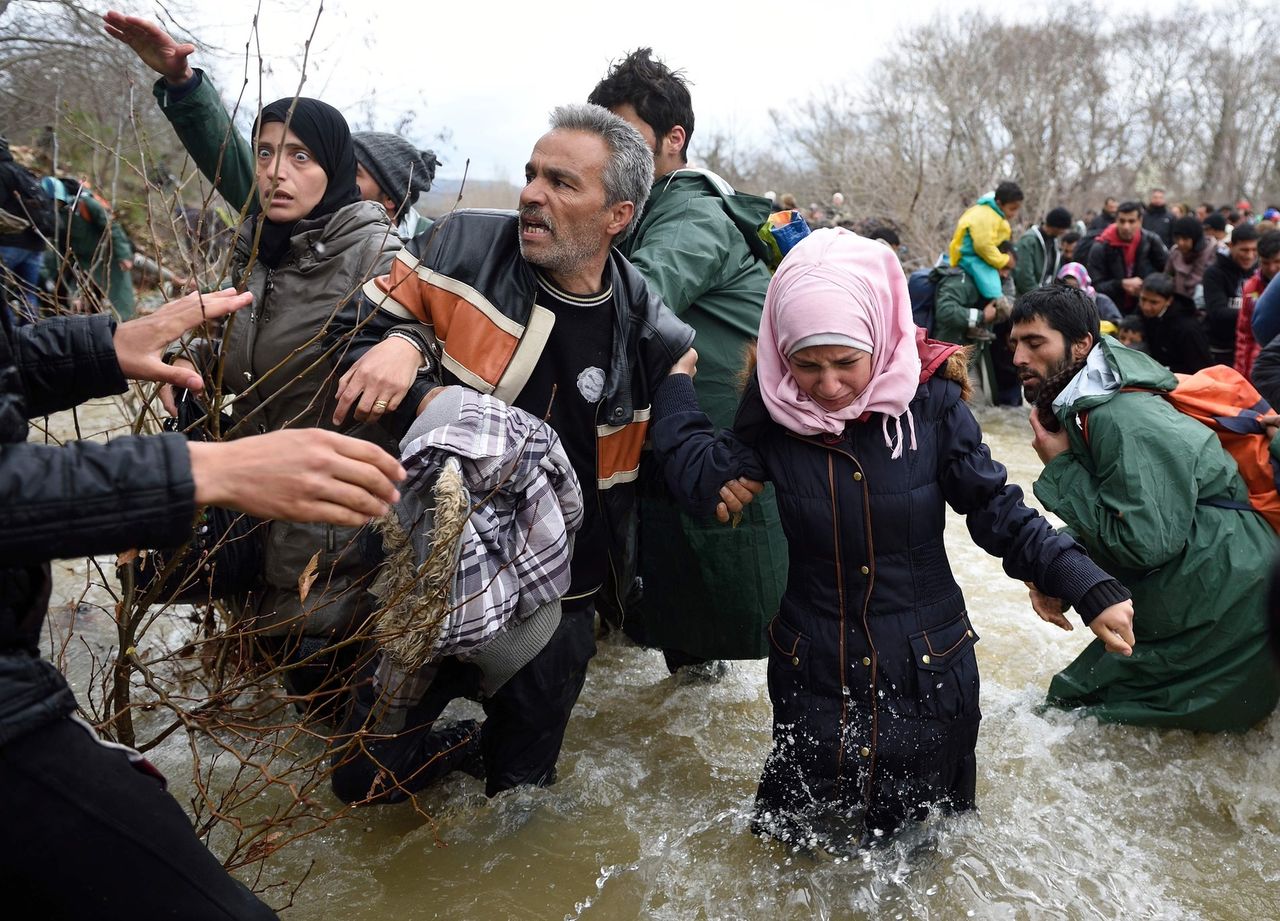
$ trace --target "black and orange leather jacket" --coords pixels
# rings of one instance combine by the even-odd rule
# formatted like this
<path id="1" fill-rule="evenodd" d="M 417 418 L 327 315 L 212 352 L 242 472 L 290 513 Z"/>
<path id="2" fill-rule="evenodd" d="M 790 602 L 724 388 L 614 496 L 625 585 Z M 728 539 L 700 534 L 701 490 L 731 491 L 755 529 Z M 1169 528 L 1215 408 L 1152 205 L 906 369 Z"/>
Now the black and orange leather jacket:
<path id="1" fill-rule="evenodd" d="M 511 211 L 465 210 L 452 213 L 399 252 L 389 273 L 366 282 L 360 315 L 349 318 L 358 329 L 339 361 L 340 372 L 391 329 L 414 333 L 426 345 L 431 367 L 404 399 L 396 422 L 406 426 L 422 394 L 438 383 L 460 383 L 512 403 L 527 382 L 555 323 L 555 314 L 539 305 L 535 271 L 519 254 L 517 215 Z M 693 344 L 694 331 L 673 314 L 620 253 L 612 249 L 608 265 L 616 307 L 614 345 L 597 423 L 597 484 L 611 540 L 612 599 L 620 605 L 634 584 L 635 486 L 650 419 L 652 395 L 677 359 Z"/>

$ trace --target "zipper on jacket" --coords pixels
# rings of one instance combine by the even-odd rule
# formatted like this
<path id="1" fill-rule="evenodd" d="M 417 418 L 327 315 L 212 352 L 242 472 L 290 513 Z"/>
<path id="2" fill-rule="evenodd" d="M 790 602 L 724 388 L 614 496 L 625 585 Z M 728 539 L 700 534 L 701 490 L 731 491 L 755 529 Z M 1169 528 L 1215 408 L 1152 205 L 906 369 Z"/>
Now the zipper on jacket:
<path id="1" fill-rule="evenodd" d="M 261 310 L 261 318 L 264 323 L 269 322 L 271 316 L 269 306 L 270 296 L 274 286 L 274 279 L 275 269 L 268 269 L 264 286 Z"/>
<path id="2" fill-rule="evenodd" d="M 867 573 L 862 612 L 863 632 L 871 653 L 869 698 L 871 710 L 871 732 L 866 780 L 864 790 L 864 807 L 869 809 L 871 805 L 878 733 L 878 654 L 870 628 L 868 617 L 870 600 L 875 580 L 875 559 L 869 496 L 869 485 L 860 463 L 852 452 L 833 444 L 817 441 L 788 431 L 791 437 L 848 458 L 855 467 L 854 478 L 862 486 L 864 513 L 864 531 L 867 548 Z M 833 515 L 833 533 L 836 551 L 837 583 L 840 613 L 841 721 L 840 735 L 841 743 L 837 764 L 837 785 L 842 779 L 846 716 L 850 695 L 848 684 L 845 635 L 846 606 L 838 513 L 835 492 L 836 485 L 833 461 L 829 453 L 828 460 L 829 489 Z"/>

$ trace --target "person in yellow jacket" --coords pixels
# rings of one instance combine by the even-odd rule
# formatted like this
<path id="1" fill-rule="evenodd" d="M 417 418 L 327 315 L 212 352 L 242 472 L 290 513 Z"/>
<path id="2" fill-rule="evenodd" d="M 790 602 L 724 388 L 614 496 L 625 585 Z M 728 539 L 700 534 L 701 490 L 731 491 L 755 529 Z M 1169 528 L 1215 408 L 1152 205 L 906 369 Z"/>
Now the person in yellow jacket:
<path id="1" fill-rule="evenodd" d="M 1015 217 L 1021 206 L 1024 196 L 1020 187 L 1014 182 L 1007 181 L 999 184 L 995 191 L 983 196 L 961 216 L 950 244 L 949 255 L 951 265 L 963 269 L 973 280 L 982 296 L 990 300 L 1002 296 L 1002 280 L 999 273 L 1009 261 L 1009 256 L 999 250 L 1000 244 L 1012 238 L 1010 220 Z"/>

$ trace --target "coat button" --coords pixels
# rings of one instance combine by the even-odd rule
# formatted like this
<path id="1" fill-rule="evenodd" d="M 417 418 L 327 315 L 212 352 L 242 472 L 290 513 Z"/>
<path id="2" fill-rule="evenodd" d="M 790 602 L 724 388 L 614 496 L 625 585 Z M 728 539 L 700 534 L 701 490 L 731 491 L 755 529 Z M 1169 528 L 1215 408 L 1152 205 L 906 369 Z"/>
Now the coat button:
<path id="1" fill-rule="evenodd" d="M 869 757 L 870 753 L 870 749 L 864 746 L 860 750 L 860 755 L 865 758 L 865 757 Z"/>
<path id="2" fill-rule="evenodd" d="M 861 481 L 863 478 L 861 472 L 857 472 L 855 471 L 852 478 L 856 481 Z"/>
<path id="3" fill-rule="evenodd" d="M 868 575 L 870 572 L 869 566 L 864 565 L 860 568 L 860 572 L 864 575 Z"/>
<path id="4" fill-rule="evenodd" d="M 623 417 L 624 411 L 622 407 L 617 407 L 612 411 L 613 418 L 619 420 Z"/>
<path id="5" fill-rule="evenodd" d="M 791 661 L 793 665 L 799 665 L 800 661 L 799 657 L 793 657 Z"/>
<path id="6" fill-rule="evenodd" d="M 864 657 L 862 660 L 862 664 L 869 667 L 871 664 L 871 659 L 868 657 Z"/>
<path id="7" fill-rule="evenodd" d="M 930 664 L 931 660 L 929 655 L 922 655 L 922 662 L 925 664 Z"/>

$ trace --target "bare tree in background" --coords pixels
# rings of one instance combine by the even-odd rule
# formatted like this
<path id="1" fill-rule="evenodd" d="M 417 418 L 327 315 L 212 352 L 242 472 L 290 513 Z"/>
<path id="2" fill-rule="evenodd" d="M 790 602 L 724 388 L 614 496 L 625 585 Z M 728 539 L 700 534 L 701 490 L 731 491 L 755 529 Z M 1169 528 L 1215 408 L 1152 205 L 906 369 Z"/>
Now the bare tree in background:
<path id="1" fill-rule="evenodd" d="M 1280 200 L 1280 59 L 1273 53 L 1280 35 L 1280 11 L 1255 3 L 1222 5 L 1210 11 L 1186 4 L 1166 13 L 1119 16 L 1087 4 L 1050 12 L 1036 23 L 1009 23 L 983 11 L 941 16 L 901 35 L 890 52 L 867 69 L 865 83 L 824 88 L 776 116 L 778 150 L 752 151 L 713 137 L 707 160 L 720 172 L 751 181 L 747 188 L 794 192 L 801 201 L 826 201 L 835 189 L 844 192 L 850 213 L 894 221 L 913 252 L 927 256 L 942 247 L 960 211 L 1003 178 L 1016 179 L 1027 194 L 1026 220 L 1032 221 L 1059 203 L 1079 212 L 1109 196 L 1142 197 L 1154 186 L 1164 187 L 1173 199 L 1234 201 L 1243 194 L 1267 202 Z M 796 155 L 793 169 L 779 168 L 778 149 Z"/>

